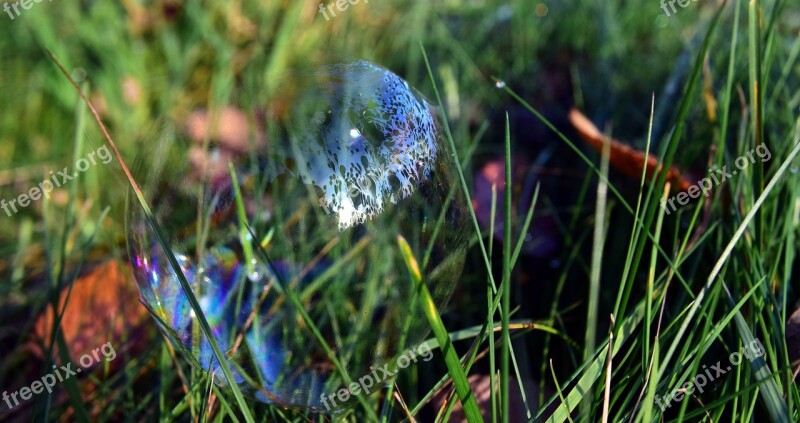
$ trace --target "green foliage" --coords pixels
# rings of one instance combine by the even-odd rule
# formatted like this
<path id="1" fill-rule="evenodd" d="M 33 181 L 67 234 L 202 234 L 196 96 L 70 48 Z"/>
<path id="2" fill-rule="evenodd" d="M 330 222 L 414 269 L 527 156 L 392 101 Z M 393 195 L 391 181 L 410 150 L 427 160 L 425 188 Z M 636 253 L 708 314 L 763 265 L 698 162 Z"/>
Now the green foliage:
<path id="1" fill-rule="evenodd" d="M 269 82 L 288 72 L 318 64 L 367 59 L 392 70 L 434 100 L 446 120 L 447 145 L 461 161 L 458 189 L 470 196 L 475 168 L 489 158 L 527 156 L 565 175 L 556 185 L 538 184 L 532 200 L 510 189 L 491 214 L 491 227 L 482 227 L 473 213 L 469 230 L 476 233 L 468 269 L 449 308 L 437 310 L 421 296 L 435 338 L 427 341 L 445 360 L 429 367 L 402 372 L 386 394 L 360 398 L 361 405 L 334 419 L 346 421 L 419 419 L 450 416 L 462 401 L 469 420 L 509 421 L 509 406 L 528 412 L 530 421 L 600 421 L 607 406 L 609 421 L 798 421 L 800 398 L 785 340 L 785 324 L 798 296 L 796 252 L 800 225 L 800 185 L 797 175 L 800 134 L 800 8 L 788 1 L 694 2 L 668 19 L 655 1 L 433 1 L 374 0 L 354 6 L 327 22 L 317 11 L 318 3 L 297 1 L 99 2 L 42 2 L 13 20 L 0 14 L 0 198 L 11 199 L 105 141 L 97 126 L 86 120 L 76 92 L 51 61 L 45 50 L 52 50 L 74 77 L 86 76 L 84 86 L 128 164 L 153 144 L 154 127 L 166 120 L 180 127 L 194 110 L 228 105 L 232 96 L 267 81 L 268 91 L 249 94 L 279 103 Z M 67 200 L 45 199 L 10 217 L 0 210 L 0 289 L 0 309 L 10 346 L 0 369 L 0 388 L 6 390 L 31 383 L 17 368 L 33 323 L 18 328 L 14 318 L 32 319 L 70 287 L 91 251 L 123 259 L 126 180 L 118 162 L 90 169 L 62 193 Z M 151 421 L 325 421 L 326 417 L 249 402 L 236 390 L 223 390 L 183 360 L 159 337 L 112 375 L 96 380 L 97 397 L 83 398 L 74 380 L 60 388 L 67 393 L 34 403 L 36 417 L 55 420 L 70 409 L 76 419 Z M 583 146 L 559 118 L 569 104 L 577 104 L 612 135 L 671 164 L 705 174 L 709 165 L 727 166 L 762 142 L 770 148 L 771 160 L 755 164 L 714 189 L 708 201 L 699 200 L 667 215 L 660 206 L 666 178 L 627 180 Z M 532 217 L 552 216 L 562 245 L 554 272 L 526 275 L 521 251 Z M 757 338 L 765 348 L 761 360 L 745 361 L 714 381 L 712 392 L 690 395 L 663 411 L 656 402 Z M 475 374 L 491 374 L 491 402 L 478 405 L 466 379 Z M 413 270 L 418 257 L 401 241 L 414 284 L 427 278 Z M 505 246 L 495 249 L 495 214 L 503 215 Z M 438 390 L 451 401 L 439 410 L 428 403 Z M 527 392 L 524 404 L 508 404 L 514 388 Z M 523 282 L 535 285 L 536 300 L 522 295 Z M 522 186 L 510 171 L 504 175 L 509 186 Z M 514 139 L 536 130 L 542 140 Z M 524 380 L 539 386 L 538 393 L 523 388 Z M 547 148 L 557 149 L 557 158 L 547 158 Z M 206 408 L 212 393 L 217 400 L 211 411 Z M 65 343 L 60 334 L 48 345 Z"/>

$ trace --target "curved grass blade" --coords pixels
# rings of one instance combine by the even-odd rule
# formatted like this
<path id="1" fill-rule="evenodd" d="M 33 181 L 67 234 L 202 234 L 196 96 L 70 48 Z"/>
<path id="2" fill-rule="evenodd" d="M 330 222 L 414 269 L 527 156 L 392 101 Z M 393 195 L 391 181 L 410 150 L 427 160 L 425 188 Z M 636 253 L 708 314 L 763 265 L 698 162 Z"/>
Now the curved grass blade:
<path id="1" fill-rule="evenodd" d="M 195 315 L 203 333 L 207 339 L 226 379 L 230 381 L 235 380 L 227 362 L 227 358 L 220 348 L 215 338 L 199 304 L 169 245 L 144 196 L 123 159 L 94 106 L 81 90 L 78 85 L 53 53 L 49 52 L 52 59 L 63 74 L 75 88 L 92 113 L 103 134 L 122 168 L 142 208 L 148 222 L 151 226 L 159 243 L 164 250 L 170 264 L 173 269 Z M 240 389 L 235 383 L 230 383 L 230 388 L 240 408 L 245 420 L 249 423 L 255 423 L 248 405 L 245 401 Z"/>

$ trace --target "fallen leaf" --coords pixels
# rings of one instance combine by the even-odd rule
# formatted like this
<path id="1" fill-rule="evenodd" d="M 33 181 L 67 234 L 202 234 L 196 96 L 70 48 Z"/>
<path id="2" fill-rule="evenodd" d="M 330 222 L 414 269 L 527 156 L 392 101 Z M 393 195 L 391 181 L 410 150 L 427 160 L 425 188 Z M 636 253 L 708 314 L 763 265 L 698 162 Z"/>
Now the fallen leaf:
<path id="1" fill-rule="evenodd" d="M 598 130 L 596 126 L 578 110 L 573 108 L 569 113 L 569 119 L 582 139 L 591 147 L 597 151 L 602 153 L 603 145 L 609 142 L 611 143 L 609 159 L 609 163 L 614 169 L 623 174 L 637 179 L 641 177 L 643 169 L 646 165 L 646 179 L 651 180 L 662 168 L 656 156 L 636 150 L 617 140 L 608 138 Z M 667 179 L 677 191 L 686 191 L 693 184 L 683 177 L 679 169 L 674 166 L 668 170 Z"/>
<path id="2" fill-rule="evenodd" d="M 90 272 L 75 281 L 61 323 L 61 329 L 68 347 L 71 359 L 75 362 L 83 355 L 109 342 L 119 356 L 120 351 L 132 349 L 133 344 L 146 345 L 148 341 L 144 339 L 139 330 L 143 322 L 149 321 L 149 313 L 139 301 L 139 293 L 126 268 L 116 260 L 111 260 L 99 265 Z M 33 353 L 41 359 L 47 353 L 41 346 L 49 344 L 52 335 L 53 321 L 53 310 L 49 305 L 44 312 L 38 316 L 34 329 L 35 340 L 29 344 Z M 60 295 L 58 311 L 62 309 L 67 298 L 68 289 L 64 289 Z"/>

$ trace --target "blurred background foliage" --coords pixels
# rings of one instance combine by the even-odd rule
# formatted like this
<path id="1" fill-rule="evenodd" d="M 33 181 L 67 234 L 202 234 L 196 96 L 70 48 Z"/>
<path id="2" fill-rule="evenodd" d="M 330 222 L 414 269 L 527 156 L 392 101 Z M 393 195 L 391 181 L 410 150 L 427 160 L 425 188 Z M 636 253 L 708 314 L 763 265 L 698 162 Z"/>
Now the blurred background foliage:
<path id="1" fill-rule="evenodd" d="M 459 143 L 463 145 L 472 128 L 500 109 L 519 109 L 493 88 L 496 77 L 508 83 L 549 116 L 576 102 L 590 109 L 592 117 L 626 123 L 615 128 L 616 133 L 642 145 L 650 94 L 660 91 L 682 56 L 703 33 L 713 6 L 700 1 L 670 19 L 646 0 L 593 3 L 581 1 L 458 1 L 414 2 L 387 0 L 359 3 L 326 22 L 314 2 L 271 1 L 253 2 L 174 1 L 124 2 L 41 2 L 12 20 L 5 14 L 0 21 L 0 70 L 0 194 L 9 198 L 52 169 L 68 164 L 73 147 L 75 93 L 54 66 L 44 49 L 52 50 L 77 77 L 85 77 L 93 99 L 126 158 L 131 161 L 140 149 L 147 148 L 148 137 L 159 118 L 183 123 L 194 109 L 225 106 L 232 92 L 254 80 L 277 80 L 278 74 L 321 64 L 367 59 L 394 71 L 430 97 L 431 92 L 420 54 L 419 41 L 429 50 Z M 102 175 L 99 189 L 95 204 L 118 204 L 124 191 L 119 172 L 111 167 L 89 171 Z M 89 147 L 103 142 L 96 125 L 87 125 Z M 525 151 L 552 142 L 553 136 L 544 131 L 532 145 L 522 145 Z M 789 35 L 798 25 L 798 15 L 790 15 L 780 23 Z M 13 226 L 1 225 L 0 232 L 7 241 L 16 234 Z M 11 219 L 39 214 L 35 204 Z M 528 132 L 522 125 L 514 125 L 515 131 Z M 10 253 L 8 242 L 0 250 Z"/>

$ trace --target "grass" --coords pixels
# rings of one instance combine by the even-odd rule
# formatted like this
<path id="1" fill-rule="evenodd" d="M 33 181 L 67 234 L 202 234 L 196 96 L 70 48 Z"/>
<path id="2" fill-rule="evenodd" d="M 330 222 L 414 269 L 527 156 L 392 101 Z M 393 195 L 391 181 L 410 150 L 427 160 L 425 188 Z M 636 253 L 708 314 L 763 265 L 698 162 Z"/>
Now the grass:
<path id="1" fill-rule="evenodd" d="M 78 360 L 63 329 L 40 337 L 35 320 L 46 308 L 54 309 L 52 325 L 59 328 L 73 310 L 58 303 L 78 301 L 72 292 L 97 263 L 112 259 L 127 262 L 125 205 L 146 218 L 174 273 L 176 286 L 197 320 L 187 347 L 162 336 L 153 323 L 170 324 L 155 308 L 141 330 L 128 321 L 122 335 L 140 346 L 120 351 L 120 361 L 72 379 L 12 410 L 0 407 L 2 419 L 102 421 L 450 421 L 459 414 L 471 421 L 798 421 L 800 398 L 784 327 L 798 297 L 796 247 L 800 225 L 800 187 L 797 176 L 800 147 L 800 8 L 786 1 L 696 2 L 667 19 L 653 1 L 469 2 L 458 0 L 431 3 L 390 0 L 356 4 L 327 23 L 316 11 L 317 4 L 298 2 L 170 3 L 44 3 L 11 21 L 0 15 L 0 69 L 0 198 L 12 199 L 111 138 L 118 161 L 89 169 L 52 196 L 7 217 L 0 235 L 0 314 L 3 318 L 0 388 L 11 392 L 31 384 L 54 364 Z M 193 229 L 184 247 L 201 252 L 217 235 L 211 212 L 172 213 L 170 202 L 153 195 L 152 182 L 176 169 L 170 153 L 187 142 L 181 127 L 195 109 L 241 105 L 252 123 L 266 103 L 279 109 L 290 103 L 281 80 L 298 68 L 364 58 L 390 69 L 428 97 L 441 118 L 442 148 L 452 160 L 441 195 L 442 210 L 424 227 L 407 229 L 399 219 L 361 239 L 312 225 L 320 212 L 298 206 L 314 200 L 314 192 L 297 201 L 281 196 L 295 187 L 233 172 L 235 225 L 226 229 L 244 246 L 242 255 L 277 270 L 283 257 L 310 265 L 308 281 L 275 272 L 260 300 L 296 324 L 282 331 L 295 348 L 282 365 L 303 370 L 306 357 L 332 362 L 334 373 L 348 384 L 369 373 L 369 350 L 381 366 L 406 347 L 431 346 L 437 358 L 402 369 L 379 394 L 359 396 L 343 413 L 329 416 L 254 401 L 262 376 L 250 372 L 260 353 L 243 340 L 243 360 L 227 360 L 234 338 L 212 336 L 219 322 L 201 301 L 207 293 L 183 271 L 172 238 L 182 221 Z M 667 214 L 659 202 L 678 193 L 665 176 L 628 178 L 579 142 L 563 116 L 574 103 L 610 135 L 702 179 L 711 166 L 728 168 L 762 142 L 770 149 L 770 160 L 756 160 L 703 197 Z M 680 389 L 758 339 L 764 355 L 742 362 L 663 410 L 657 403 Z M 433 240 L 464 236 L 465 269 L 451 281 Z M 268 189 L 277 199 L 275 224 L 247 220 L 247 192 Z M 444 210 L 460 202 L 489 208 L 488 217 L 466 206 L 460 231 L 449 226 Z M 509 163 L 486 195 L 478 189 L 485 165 L 499 159 Z M 78 92 L 85 93 L 108 132 L 88 120 Z M 72 86 L 45 51 L 51 50 L 77 82 Z M 248 290 L 230 298 L 237 310 L 251 298 Z M 361 269 L 369 269 L 363 285 L 348 284 Z M 215 379 L 233 380 L 242 374 L 246 382 L 222 387 Z M 43 345 L 44 356 L 30 356 L 30 342 Z M 276 126 L 267 128 L 268 141 L 283 136 Z M 128 198 L 128 185 L 145 187 Z M 543 254 L 539 242 L 558 245 Z M 198 194 L 208 205 L 223 201 Z M 119 334 L 103 335 L 117 345 Z"/>

